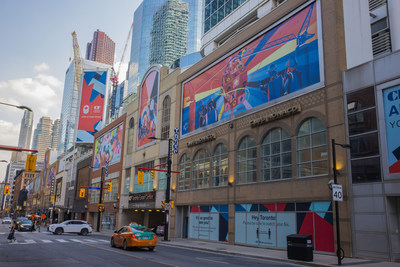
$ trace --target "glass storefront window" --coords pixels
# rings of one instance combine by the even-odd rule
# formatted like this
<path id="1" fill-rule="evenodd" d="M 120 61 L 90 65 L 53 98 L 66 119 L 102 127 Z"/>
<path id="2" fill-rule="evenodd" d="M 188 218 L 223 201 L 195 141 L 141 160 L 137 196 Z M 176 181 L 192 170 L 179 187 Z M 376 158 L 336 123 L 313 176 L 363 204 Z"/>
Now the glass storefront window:
<path id="1" fill-rule="evenodd" d="M 104 212 L 102 218 L 102 229 L 107 230 L 115 230 L 116 214 L 117 213 Z"/>

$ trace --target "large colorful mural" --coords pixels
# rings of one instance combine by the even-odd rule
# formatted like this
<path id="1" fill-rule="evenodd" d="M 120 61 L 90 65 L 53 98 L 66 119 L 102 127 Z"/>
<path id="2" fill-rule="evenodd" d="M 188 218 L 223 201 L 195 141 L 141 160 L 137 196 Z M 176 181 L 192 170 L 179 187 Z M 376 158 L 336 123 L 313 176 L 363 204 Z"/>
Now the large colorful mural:
<path id="1" fill-rule="evenodd" d="M 141 86 L 140 93 L 139 120 L 138 118 L 138 132 L 137 147 L 139 148 L 154 141 L 155 140 L 147 139 L 150 137 L 155 137 L 157 128 L 157 114 L 158 102 L 159 80 L 159 69 L 154 69 L 149 71 Z"/>
<path id="2" fill-rule="evenodd" d="M 94 156 L 93 167 L 96 168 L 106 167 L 106 162 L 108 159 L 108 165 L 111 165 L 117 163 L 121 160 L 122 144 L 124 129 L 123 122 L 95 140 Z"/>
<path id="3" fill-rule="evenodd" d="M 383 90 L 384 111 L 385 117 L 385 122 L 386 136 L 388 160 L 389 169 L 389 173 L 400 173 L 400 138 L 399 140 L 400 132 L 400 85 L 387 89 Z"/>
<path id="4" fill-rule="evenodd" d="M 76 141 L 83 143 L 93 143 L 94 139 L 94 134 L 102 129 L 102 124 L 104 104 L 104 100 L 106 89 L 107 71 L 102 71 L 98 72 L 88 71 L 89 72 L 84 72 L 82 84 L 81 101 L 79 112 L 79 118 Z"/>
<path id="5" fill-rule="evenodd" d="M 321 82 L 316 4 L 313 3 L 248 44 L 194 78 L 184 83 L 183 90 L 182 119 L 182 134 L 186 134 L 208 125 L 211 125 L 219 121 L 230 118 L 264 104 Z"/>
<path id="6" fill-rule="evenodd" d="M 51 185 L 53 181 L 54 181 L 56 176 L 57 167 L 58 166 L 54 165 L 50 167 L 48 173 L 45 186 L 47 187 L 45 188 L 51 188 Z"/>

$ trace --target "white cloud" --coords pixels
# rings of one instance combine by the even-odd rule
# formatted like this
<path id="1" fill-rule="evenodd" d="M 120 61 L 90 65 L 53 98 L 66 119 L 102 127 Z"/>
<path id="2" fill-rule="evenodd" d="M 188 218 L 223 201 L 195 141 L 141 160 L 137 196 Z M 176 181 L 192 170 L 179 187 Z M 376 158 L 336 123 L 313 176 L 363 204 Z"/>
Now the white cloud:
<path id="1" fill-rule="evenodd" d="M 43 116 L 59 117 L 62 98 L 63 83 L 54 76 L 40 74 L 33 78 L 24 78 L 0 82 L 0 98 L 1 102 L 11 103 L 17 105 L 22 105 L 27 106 L 33 109 L 36 118 L 39 118 Z"/>
<path id="2" fill-rule="evenodd" d="M 43 62 L 43 63 L 34 66 L 34 70 L 38 72 L 45 71 L 49 70 L 50 68 L 48 64 L 47 66 L 47 64 Z"/>

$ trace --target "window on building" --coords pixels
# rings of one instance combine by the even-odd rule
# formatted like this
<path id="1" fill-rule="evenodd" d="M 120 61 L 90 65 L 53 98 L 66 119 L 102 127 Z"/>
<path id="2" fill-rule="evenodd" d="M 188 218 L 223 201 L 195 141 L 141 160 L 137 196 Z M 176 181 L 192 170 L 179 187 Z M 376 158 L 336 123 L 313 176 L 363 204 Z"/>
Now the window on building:
<path id="1" fill-rule="evenodd" d="M 163 108 L 161 130 L 161 138 L 163 139 L 167 139 L 169 138 L 170 126 L 170 122 L 171 104 L 171 100 L 169 96 L 166 96 L 163 102 Z"/>
<path id="2" fill-rule="evenodd" d="M 276 128 L 269 131 L 264 139 L 262 143 L 261 152 L 261 180 L 264 181 L 284 179 L 292 178 L 291 153 L 291 141 L 290 136 L 288 132 L 280 128 Z"/>
<path id="3" fill-rule="evenodd" d="M 319 119 L 315 118 L 311 118 L 303 122 L 299 129 L 297 137 L 297 171 L 298 177 L 306 177 L 310 176 L 328 174 L 328 150 L 326 138 L 326 129 L 323 123 Z"/>
<path id="4" fill-rule="evenodd" d="M 217 145 L 213 155 L 212 166 L 212 186 L 215 187 L 222 186 L 226 186 L 228 182 L 228 151 L 225 145 L 221 143 L 221 144 Z"/>
<path id="5" fill-rule="evenodd" d="M 257 181 L 257 150 L 256 143 L 254 138 L 249 136 L 245 136 L 242 140 L 239 145 L 237 153 L 237 183 L 240 184 L 252 183 Z"/>
<path id="6" fill-rule="evenodd" d="M 99 194 L 100 196 L 99 192 L 100 190 L 93 189 L 89 189 L 90 193 L 90 202 L 93 203 L 98 203 L 99 201 Z M 90 186 L 98 188 L 100 187 L 100 182 L 98 183 L 92 183 L 92 185 Z"/>
<path id="7" fill-rule="evenodd" d="M 209 154 L 206 150 L 202 149 L 200 149 L 195 155 L 193 159 L 193 167 L 192 184 L 192 188 L 196 189 L 209 187 L 209 178 L 210 172 L 209 174 L 210 166 L 210 158 Z"/>
<path id="8" fill-rule="evenodd" d="M 190 178 L 191 164 L 190 160 L 186 154 L 184 154 L 181 158 L 179 162 L 179 170 L 180 172 L 178 176 L 178 190 L 183 191 L 181 190 L 186 190 L 190 189 Z"/>
<path id="9" fill-rule="evenodd" d="M 154 166 L 154 162 L 152 161 L 144 164 L 142 164 L 136 167 L 135 182 L 134 188 L 134 193 L 149 192 L 153 191 L 153 181 L 152 176 L 150 171 L 144 171 L 144 180 L 143 184 L 138 184 L 137 181 L 137 175 L 139 168 L 138 170 L 139 167 L 146 168 L 153 168 Z"/>
<path id="10" fill-rule="evenodd" d="M 380 154 L 376 112 L 374 88 L 370 87 L 359 91 L 347 94 L 347 106 L 348 128 L 351 147 L 351 160 L 352 182 L 355 183 L 370 182 L 381 181 L 381 173 Z"/>
<path id="11" fill-rule="evenodd" d="M 118 198 L 119 178 L 115 178 L 111 180 L 111 186 L 111 191 L 105 190 L 103 190 L 104 194 L 103 193 L 103 198 L 104 202 L 111 201 L 117 201 Z M 103 188 L 105 188 L 105 186 L 103 183 Z M 106 182 L 110 182 L 110 181 L 108 181 Z"/>
<path id="12" fill-rule="evenodd" d="M 158 172 L 158 190 L 166 190 L 167 173 L 165 172 Z M 160 166 L 156 168 L 158 169 L 162 169 L 167 170 L 167 157 L 165 157 L 160 159 Z"/>
<path id="13" fill-rule="evenodd" d="M 127 149 L 127 154 L 132 154 L 133 150 L 134 134 L 134 118 L 130 118 L 128 128 L 128 132 Z"/>
<path id="14" fill-rule="evenodd" d="M 125 172 L 125 181 L 124 190 L 124 194 L 129 194 L 130 190 L 131 192 L 130 188 L 131 174 L 131 168 L 127 168 Z"/>
<path id="15" fill-rule="evenodd" d="M 211 29 L 218 23 L 221 21 L 246 1 L 247 0 L 211 0 L 205 2 L 204 15 L 204 33 L 206 33 Z"/>

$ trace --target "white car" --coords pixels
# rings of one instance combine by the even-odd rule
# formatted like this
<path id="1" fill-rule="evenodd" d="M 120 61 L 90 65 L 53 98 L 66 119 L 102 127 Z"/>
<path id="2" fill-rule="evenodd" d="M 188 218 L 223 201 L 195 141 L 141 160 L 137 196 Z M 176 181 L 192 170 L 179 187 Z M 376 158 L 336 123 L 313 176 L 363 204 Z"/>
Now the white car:
<path id="1" fill-rule="evenodd" d="M 2 224 L 12 224 L 12 219 L 9 217 L 5 217 L 4 219 L 3 217 Z"/>
<path id="2" fill-rule="evenodd" d="M 48 231 L 49 231 L 56 235 L 60 235 L 63 233 L 77 233 L 81 235 L 87 235 L 88 233 L 92 233 L 92 226 L 85 221 L 81 220 L 68 220 L 58 224 L 52 224 L 48 226 Z"/>

